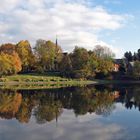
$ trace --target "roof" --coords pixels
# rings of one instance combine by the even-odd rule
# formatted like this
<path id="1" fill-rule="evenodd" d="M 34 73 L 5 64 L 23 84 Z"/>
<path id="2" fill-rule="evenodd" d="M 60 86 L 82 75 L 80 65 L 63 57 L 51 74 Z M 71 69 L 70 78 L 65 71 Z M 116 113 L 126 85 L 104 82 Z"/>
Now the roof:
<path id="1" fill-rule="evenodd" d="M 114 59 L 113 62 L 117 64 L 121 64 L 123 60 L 124 59 Z"/>

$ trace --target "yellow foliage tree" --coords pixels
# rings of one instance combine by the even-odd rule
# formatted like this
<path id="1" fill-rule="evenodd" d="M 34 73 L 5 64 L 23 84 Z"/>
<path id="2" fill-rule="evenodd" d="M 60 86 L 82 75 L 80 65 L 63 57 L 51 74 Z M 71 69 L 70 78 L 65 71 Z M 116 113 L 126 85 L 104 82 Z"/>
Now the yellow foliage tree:
<path id="1" fill-rule="evenodd" d="M 21 60 L 22 66 L 22 70 L 25 71 L 29 71 L 30 68 L 34 65 L 35 59 L 35 58 L 32 51 L 31 46 L 29 42 L 30 41 L 24 40 L 23 40 L 18 43 L 17 44 L 15 48 L 15 49 L 19 56 Z"/>
<path id="2" fill-rule="evenodd" d="M 6 75 L 15 74 L 21 71 L 22 67 L 21 66 L 21 62 L 19 57 L 17 53 L 15 51 L 13 54 L 1 53 L 0 56 L 0 76 Z"/>

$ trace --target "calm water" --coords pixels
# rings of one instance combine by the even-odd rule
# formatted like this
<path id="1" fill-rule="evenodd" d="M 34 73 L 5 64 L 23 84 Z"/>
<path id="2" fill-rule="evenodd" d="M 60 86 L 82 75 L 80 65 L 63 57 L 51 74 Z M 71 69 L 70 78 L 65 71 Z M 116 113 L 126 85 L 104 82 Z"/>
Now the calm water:
<path id="1" fill-rule="evenodd" d="M 0 140 L 140 140 L 140 86 L 133 85 L 120 85 L 110 85 L 106 87 L 100 86 L 96 86 L 76 87 L 56 89 L 46 90 L 29 90 L 31 91 L 23 90 L 14 91 L 12 90 L 0 90 Z"/>

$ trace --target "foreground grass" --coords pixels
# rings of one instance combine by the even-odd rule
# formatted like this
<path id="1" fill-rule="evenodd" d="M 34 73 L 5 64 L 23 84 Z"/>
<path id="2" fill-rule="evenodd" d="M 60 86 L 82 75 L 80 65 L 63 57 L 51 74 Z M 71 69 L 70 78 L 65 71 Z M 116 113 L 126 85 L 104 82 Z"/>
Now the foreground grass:
<path id="1" fill-rule="evenodd" d="M 21 89 L 39 89 L 56 88 L 62 87 L 75 86 L 90 84 L 93 84 L 93 81 L 84 80 L 72 79 L 63 78 L 58 76 L 52 76 L 37 74 L 20 74 L 18 75 L 8 76 L 1 78 L 0 79 L 0 88 L 4 88 Z"/>
<path id="2" fill-rule="evenodd" d="M 132 81 L 112 80 L 95 80 L 91 81 L 87 80 L 73 79 L 64 78 L 57 76 L 52 76 L 40 74 L 20 74 L 18 75 L 8 76 L 1 78 L 0 79 L 0 89 L 43 89 L 58 88 L 62 87 L 79 86 L 84 86 L 90 84 L 140 84 L 140 81 Z"/>
<path id="3" fill-rule="evenodd" d="M 17 83 L 63 83 L 68 82 L 72 83 L 79 82 L 87 82 L 86 80 L 74 79 L 63 78 L 58 76 L 53 76 L 43 75 L 27 74 L 20 74 L 18 75 L 8 76 L 1 78 L 0 79 L 0 83 L 14 83 L 12 84 Z"/>

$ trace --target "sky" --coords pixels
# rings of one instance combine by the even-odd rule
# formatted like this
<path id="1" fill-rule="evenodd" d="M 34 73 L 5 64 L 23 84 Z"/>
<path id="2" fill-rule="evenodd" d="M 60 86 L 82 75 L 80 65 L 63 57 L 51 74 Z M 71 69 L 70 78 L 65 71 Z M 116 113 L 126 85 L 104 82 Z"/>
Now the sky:
<path id="1" fill-rule="evenodd" d="M 137 51 L 140 47 L 140 38 L 139 40 L 140 32 L 140 27 L 139 29 L 140 21 L 140 0 L 0 0 L 0 44 L 6 43 L 8 42 L 12 43 L 16 43 L 22 40 L 29 40 L 34 48 L 37 39 L 42 39 L 47 40 L 51 40 L 55 42 L 57 36 L 59 44 L 65 52 L 69 52 L 73 50 L 75 46 L 83 47 L 89 50 L 93 50 L 96 45 L 101 45 L 109 47 L 116 54 L 116 58 L 122 58 L 124 53 L 127 51 Z"/>

